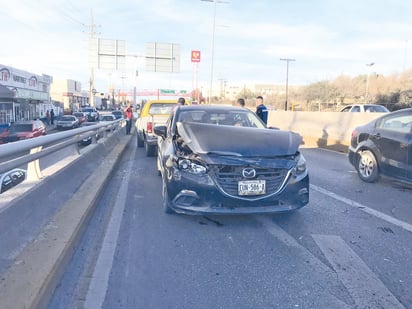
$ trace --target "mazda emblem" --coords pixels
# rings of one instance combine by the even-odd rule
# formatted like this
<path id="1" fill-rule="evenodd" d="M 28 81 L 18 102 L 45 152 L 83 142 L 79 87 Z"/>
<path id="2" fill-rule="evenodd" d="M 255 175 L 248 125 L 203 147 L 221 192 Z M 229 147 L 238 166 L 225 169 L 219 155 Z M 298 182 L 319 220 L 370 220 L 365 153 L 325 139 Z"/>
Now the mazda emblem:
<path id="1" fill-rule="evenodd" d="M 244 168 L 242 171 L 242 176 L 245 178 L 255 178 L 256 176 L 256 170 L 252 168 Z"/>

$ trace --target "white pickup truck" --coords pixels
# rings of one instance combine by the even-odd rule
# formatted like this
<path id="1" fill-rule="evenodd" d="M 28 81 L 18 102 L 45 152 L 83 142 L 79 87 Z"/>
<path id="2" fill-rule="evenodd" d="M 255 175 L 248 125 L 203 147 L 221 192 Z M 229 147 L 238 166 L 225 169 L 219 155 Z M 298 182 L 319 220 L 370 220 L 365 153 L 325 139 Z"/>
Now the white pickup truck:
<path id="1" fill-rule="evenodd" d="M 172 113 L 176 104 L 177 100 L 153 100 L 146 102 L 141 111 L 140 114 L 135 123 L 137 134 L 137 141 L 138 147 L 145 147 L 146 155 L 149 156 L 153 156 L 156 154 L 157 140 L 157 136 L 154 134 L 153 129 L 155 126 L 167 124 L 166 123 L 169 117 Z"/>

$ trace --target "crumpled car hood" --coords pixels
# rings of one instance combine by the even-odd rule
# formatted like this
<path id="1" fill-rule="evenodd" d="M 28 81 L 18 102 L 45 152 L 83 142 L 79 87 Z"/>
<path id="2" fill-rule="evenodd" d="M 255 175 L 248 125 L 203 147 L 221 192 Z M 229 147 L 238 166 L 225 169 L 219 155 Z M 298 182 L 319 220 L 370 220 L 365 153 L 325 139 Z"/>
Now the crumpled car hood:
<path id="1" fill-rule="evenodd" d="M 217 125 L 187 122 L 177 122 L 177 128 L 178 132 L 183 139 L 186 145 L 196 154 L 205 155 L 215 154 L 219 155 L 253 157 L 273 157 L 295 155 L 301 143 L 302 139 L 300 135 L 294 132 L 271 129 L 263 129 L 244 127 Z"/>

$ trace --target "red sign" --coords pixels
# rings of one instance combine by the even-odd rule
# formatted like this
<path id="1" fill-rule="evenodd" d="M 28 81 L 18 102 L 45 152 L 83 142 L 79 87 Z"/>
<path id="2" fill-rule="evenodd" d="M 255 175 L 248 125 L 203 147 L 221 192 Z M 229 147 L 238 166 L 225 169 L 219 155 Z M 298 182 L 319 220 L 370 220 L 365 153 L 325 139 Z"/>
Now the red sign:
<path id="1" fill-rule="evenodd" d="M 191 54 L 191 62 L 200 62 L 200 58 L 201 52 L 199 51 L 192 51 Z"/>

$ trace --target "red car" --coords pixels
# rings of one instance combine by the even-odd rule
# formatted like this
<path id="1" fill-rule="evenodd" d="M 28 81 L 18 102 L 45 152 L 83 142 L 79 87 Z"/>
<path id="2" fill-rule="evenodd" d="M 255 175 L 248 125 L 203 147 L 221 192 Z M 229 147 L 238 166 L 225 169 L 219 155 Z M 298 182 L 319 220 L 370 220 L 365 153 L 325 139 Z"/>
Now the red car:
<path id="1" fill-rule="evenodd" d="M 84 122 L 87 122 L 87 114 L 83 112 L 74 112 L 72 115 L 77 117 L 79 121 L 79 125 L 80 125 Z"/>
<path id="2" fill-rule="evenodd" d="M 5 142 L 10 142 L 22 140 L 36 137 L 41 136 L 47 134 L 45 126 L 42 121 L 38 120 L 29 120 L 27 121 L 20 121 L 12 123 L 9 128 L 7 137 L 5 138 Z"/>
<path id="3" fill-rule="evenodd" d="M 7 142 L 6 140 L 9 133 L 8 131 L 8 127 L 3 127 L 5 128 L 0 128 L 0 144 L 3 144 Z"/>

